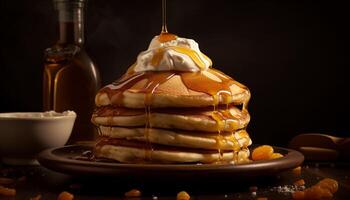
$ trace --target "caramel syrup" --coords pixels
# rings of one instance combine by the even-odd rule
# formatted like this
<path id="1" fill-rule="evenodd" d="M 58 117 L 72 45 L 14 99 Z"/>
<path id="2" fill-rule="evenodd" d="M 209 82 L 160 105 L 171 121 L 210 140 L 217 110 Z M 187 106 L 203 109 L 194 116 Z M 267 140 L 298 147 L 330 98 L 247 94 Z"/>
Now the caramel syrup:
<path id="1" fill-rule="evenodd" d="M 174 74 L 169 73 L 161 73 L 157 76 L 148 77 L 146 86 L 143 90 L 143 93 L 145 93 L 145 97 L 144 101 L 145 105 L 146 117 L 145 129 L 144 134 L 149 148 L 145 150 L 145 158 L 148 160 L 152 160 L 152 154 L 154 150 L 150 141 L 149 136 L 149 132 L 152 127 L 151 122 L 150 124 L 151 109 L 152 97 L 154 92 L 155 92 L 159 85 L 165 82 L 171 78 Z"/>
<path id="2" fill-rule="evenodd" d="M 167 23 L 166 20 L 167 22 L 166 9 L 167 11 L 166 3 L 167 1 L 166 0 L 162 0 L 162 24 L 161 33 L 168 33 L 167 27 Z"/>
<path id="3" fill-rule="evenodd" d="M 162 43 L 168 42 L 169 41 L 174 40 L 178 37 L 176 35 L 166 32 L 161 32 L 161 33 L 158 38 L 158 41 Z"/>
<path id="4" fill-rule="evenodd" d="M 150 141 L 149 134 L 149 132 L 151 128 L 150 118 L 151 112 L 150 106 L 146 104 L 146 102 L 151 101 L 147 99 L 150 99 L 152 94 L 148 94 L 150 93 L 146 94 L 145 93 L 145 109 L 146 121 L 145 126 L 144 135 L 146 139 L 147 144 L 147 148 L 144 149 L 145 155 L 145 160 L 147 160 L 151 161 L 152 159 L 152 154 L 154 150 L 152 145 Z"/>
<path id="5" fill-rule="evenodd" d="M 177 46 L 174 46 L 170 47 L 170 48 L 178 52 L 189 56 L 197 65 L 201 69 L 205 69 L 206 66 L 203 60 L 199 56 L 197 52 L 191 49 L 183 47 Z M 211 60 L 208 57 L 209 61 Z M 204 55 L 203 53 L 202 55 Z"/>
<path id="6" fill-rule="evenodd" d="M 151 64 L 154 66 L 158 66 L 160 62 L 164 55 L 164 51 L 165 52 L 163 48 L 159 48 L 153 57 L 151 61 Z"/>
<path id="7" fill-rule="evenodd" d="M 162 0 L 162 25 L 161 32 L 158 38 L 159 42 L 163 43 L 166 42 L 173 40 L 174 40 L 178 37 L 176 35 L 169 33 L 168 34 L 167 25 L 166 4 L 166 0 Z"/>

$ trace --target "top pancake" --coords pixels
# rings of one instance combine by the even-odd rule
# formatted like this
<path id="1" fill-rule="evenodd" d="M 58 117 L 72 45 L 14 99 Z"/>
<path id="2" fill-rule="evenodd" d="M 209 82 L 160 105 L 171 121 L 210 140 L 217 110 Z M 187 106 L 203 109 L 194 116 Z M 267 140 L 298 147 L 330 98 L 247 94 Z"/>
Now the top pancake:
<path id="1" fill-rule="evenodd" d="M 204 107 L 222 104 L 235 104 L 237 105 L 249 103 L 250 95 L 248 88 L 218 70 L 212 69 L 199 72 L 177 72 L 173 71 L 167 72 L 147 72 L 127 74 L 113 84 L 110 84 L 101 89 L 96 96 L 95 101 L 97 106 L 115 105 L 130 108 L 144 108 L 148 106 L 155 108 L 166 107 Z"/>

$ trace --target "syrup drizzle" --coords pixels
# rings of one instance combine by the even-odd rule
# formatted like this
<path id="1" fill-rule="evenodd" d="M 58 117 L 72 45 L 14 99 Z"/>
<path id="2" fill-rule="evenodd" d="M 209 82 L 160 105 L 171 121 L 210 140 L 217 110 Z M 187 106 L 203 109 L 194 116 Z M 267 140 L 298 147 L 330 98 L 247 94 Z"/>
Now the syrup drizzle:
<path id="1" fill-rule="evenodd" d="M 168 32 L 167 25 L 167 9 L 166 4 L 167 0 L 162 0 L 162 23 L 161 32 L 158 38 L 158 40 L 162 43 L 168 42 L 169 41 L 174 40 L 178 37 L 177 36 Z"/>
<path id="2" fill-rule="evenodd" d="M 150 123 L 151 111 L 152 98 L 153 94 L 159 86 L 160 85 L 170 79 L 174 74 L 170 73 L 159 73 L 158 76 L 152 76 L 148 78 L 148 81 L 145 88 L 144 89 L 145 96 L 144 100 L 145 106 L 146 119 L 144 135 L 146 139 L 148 145 L 148 149 L 145 150 L 145 157 L 146 159 L 151 161 L 152 159 L 152 154 L 154 150 L 150 141 L 149 136 L 150 129 L 152 128 L 152 124 Z"/>
<path id="3" fill-rule="evenodd" d="M 145 155 L 145 160 L 147 160 L 151 161 L 152 159 L 152 153 L 154 150 L 149 138 L 149 134 L 151 127 L 150 119 L 151 111 L 150 106 L 146 104 L 146 101 L 150 101 L 148 100 L 146 100 L 151 98 L 151 95 L 149 94 L 145 94 L 145 108 L 146 122 L 145 124 L 144 135 L 146 139 L 147 144 L 147 148 L 144 149 Z"/>
<path id="4" fill-rule="evenodd" d="M 165 32 L 163 32 L 159 35 L 158 40 L 162 43 L 164 43 L 169 41 L 174 40 L 178 37 L 177 36 L 173 34 Z"/>
<path id="5" fill-rule="evenodd" d="M 191 49 L 183 47 L 177 46 L 174 46 L 170 47 L 170 48 L 178 52 L 189 56 L 200 68 L 201 69 L 205 69 L 206 66 L 205 63 L 198 54 L 197 52 Z M 210 60 L 209 57 L 208 59 Z M 203 53 L 202 55 L 204 55 Z"/>
<path id="6" fill-rule="evenodd" d="M 164 55 L 165 50 L 163 49 L 165 48 L 160 48 L 155 51 L 157 51 L 153 57 L 151 61 L 151 65 L 156 66 L 158 66 L 160 62 Z"/>
<path id="7" fill-rule="evenodd" d="M 161 33 L 168 33 L 167 26 L 167 18 L 166 13 L 167 9 L 166 4 L 167 0 L 162 0 L 162 24 Z"/>

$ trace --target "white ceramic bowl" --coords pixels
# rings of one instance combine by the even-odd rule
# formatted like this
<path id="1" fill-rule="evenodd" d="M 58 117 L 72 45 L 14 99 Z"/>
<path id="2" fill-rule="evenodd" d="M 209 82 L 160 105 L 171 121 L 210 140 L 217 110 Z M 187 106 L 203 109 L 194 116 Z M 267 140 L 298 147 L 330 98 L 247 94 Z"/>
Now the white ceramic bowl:
<path id="1" fill-rule="evenodd" d="M 62 113 L 59 113 L 52 111 L 46 112 L 36 112 L 14 113 L 0 113 L 0 157 L 4 163 L 13 165 L 36 164 L 35 155 L 44 149 L 61 146 L 64 146 L 70 137 L 76 116 L 75 112 L 71 111 L 66 111 Z"/>

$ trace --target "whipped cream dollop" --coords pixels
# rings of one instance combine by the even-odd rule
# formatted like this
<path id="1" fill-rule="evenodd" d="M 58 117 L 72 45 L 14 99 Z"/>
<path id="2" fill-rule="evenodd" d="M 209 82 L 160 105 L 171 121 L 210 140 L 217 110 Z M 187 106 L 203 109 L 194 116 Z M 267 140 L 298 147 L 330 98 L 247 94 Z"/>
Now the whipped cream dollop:
<path id="1" fill-rule="evenodd" d="M 142 52 L 138 55 L 136 64 L 132 67 L 134 72 L 152 71 L 181 71 L 194 72 L 199 71 L 206 70 L 212 65 L 212 61 L 205 55 L 200 51 L 198 43 L 191 39 L 183 38 L 175 36 L 173 39 L 166 41 L 162 41 L 160 36 L 155 36 L 152 40 L 147 50 Z"/>

